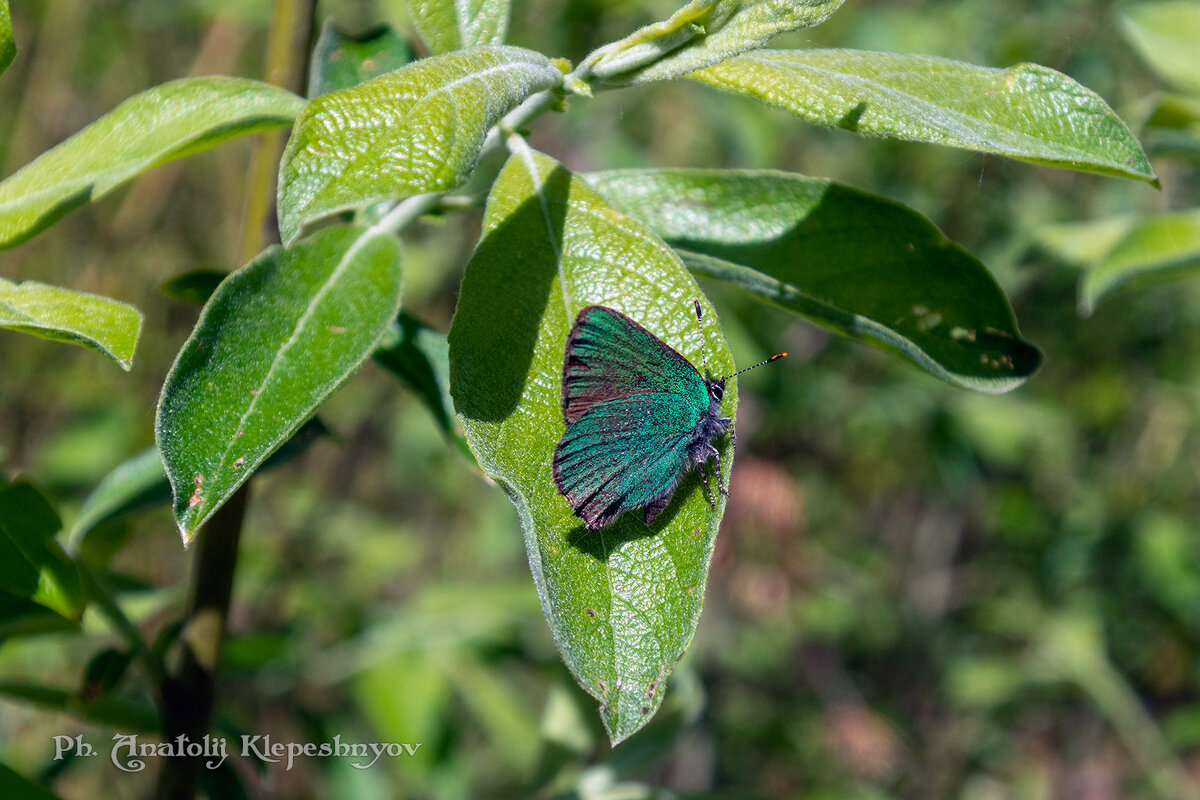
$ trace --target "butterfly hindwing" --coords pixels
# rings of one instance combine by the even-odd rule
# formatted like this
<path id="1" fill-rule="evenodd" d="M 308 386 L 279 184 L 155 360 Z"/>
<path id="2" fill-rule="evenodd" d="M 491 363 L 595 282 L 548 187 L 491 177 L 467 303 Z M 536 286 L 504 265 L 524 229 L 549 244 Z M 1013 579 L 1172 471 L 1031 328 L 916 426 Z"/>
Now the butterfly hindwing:
<path id="1" fill-rule="evenodd" d="M 602 401 L 593 405 L 567 429 L 555 452 L 553 465 L 556 484 L 577 514 L 591 530 L 601 528 L 624 511 L 645 507 L 644 521 L 649 525 L 671 498 L 682 474 L 689 466 L 688 449 L 701 412 L 683 397 L 674 393 L 646 392 Z"/>
<path id="2" fill-rule="evenodd" d="M 707 389 L 697 369 L 681 355 L 636 322 L 615 310 L 600 306 L 587 306 L 579 312 L 567 342 L 562 385 L 564 419 L 569 427 L 597 404 L 610 400 L 651 393 L 675 394 L 698 407 L 707 405 Z"/>

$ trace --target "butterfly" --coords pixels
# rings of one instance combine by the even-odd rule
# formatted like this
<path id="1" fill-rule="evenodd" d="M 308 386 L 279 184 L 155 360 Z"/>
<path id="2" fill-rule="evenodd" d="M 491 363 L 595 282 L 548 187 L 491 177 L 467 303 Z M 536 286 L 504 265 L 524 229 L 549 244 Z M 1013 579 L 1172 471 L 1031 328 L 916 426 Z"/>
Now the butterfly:
<path id="1" fill-rule="evenodd" d="M 607 306 L 591 305 L 580 310 L 567 339 L 562 380 L 562 406 L 566 430 L 553 455 L 553 473 L 556 486 L 588 529 L 600 530 L 626 511 L 642 509 L 645 525 L 650 525 L 669 503 L 686 471 L 698 467 L 710 507 L 715 507 L 704 466 L 714 459 L 718 492 L 729 495 L 722 482 L 719 453 L 713 442 L 731 432 L 732 418 L 720 415 L 727 378 L 704 377 L 686 358 L 631 318 Z M 698 298 L 694 306 L 703 341 L 702 312 Z M 782 352 L 734 375 L 788 355 Z"/>

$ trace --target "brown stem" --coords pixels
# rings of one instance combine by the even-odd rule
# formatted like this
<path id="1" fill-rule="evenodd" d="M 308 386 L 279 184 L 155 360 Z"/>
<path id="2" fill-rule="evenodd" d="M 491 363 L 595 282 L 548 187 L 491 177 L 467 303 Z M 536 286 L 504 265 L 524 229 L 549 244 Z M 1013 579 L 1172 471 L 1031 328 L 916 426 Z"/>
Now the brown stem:
<path id="1" fill-rule="evenodd" d="M 182 650 L 178 668 L 165 678 L 160 688 L 163 736 L 165 741 L 201 742 L 209 730 L 216 693 L 216 682 L 225 637 L 240 538 L 251 481 L 247 481 L 210 520 L 202 531 L 195 550 L 188 602 L 180 642 Z M 308 58 L 313 40 L 316 0 L 273 0 L 264 71 L 268 81 L 302 95 L 306 91 Z M 286 138 L 284 132 L 261 137 L 252 157 L 243 212 L 240 262 L 245 262 L 276 238 L 274 201 L 275 172 Z M 164 758 L 155 795 L 160 800 L 193 800 L 205 765 L 203 757 Z"/>

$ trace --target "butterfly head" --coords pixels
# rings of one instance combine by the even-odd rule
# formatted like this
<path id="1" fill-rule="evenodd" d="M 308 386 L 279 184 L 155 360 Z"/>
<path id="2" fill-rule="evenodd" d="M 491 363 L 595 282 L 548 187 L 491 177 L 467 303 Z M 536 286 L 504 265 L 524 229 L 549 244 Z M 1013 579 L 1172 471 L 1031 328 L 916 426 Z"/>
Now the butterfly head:
<path id="1" fill-rule="evenodd" d="M 722 378 L 715 379 L 708 376 L 705 381 L 710 401 L 718 404 L 722 401 L 724 396 L 726 379 Z"/>

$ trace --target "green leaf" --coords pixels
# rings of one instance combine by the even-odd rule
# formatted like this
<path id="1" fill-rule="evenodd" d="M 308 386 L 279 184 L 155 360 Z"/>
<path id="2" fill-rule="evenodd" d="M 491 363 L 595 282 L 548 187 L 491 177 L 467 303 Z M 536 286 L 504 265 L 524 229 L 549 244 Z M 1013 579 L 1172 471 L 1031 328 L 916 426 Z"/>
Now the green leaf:
<path id="1" fill-rule="evenodd" d="M 97 121 L 34 160 L 0 184 L 0 248 L 11 247 L 33 236 L 73 209 L 102 197 L 121 183 L 158 165 L 202 151 L 234 137 L 288 124 L 299 111 L 303 101 L 295 95 L 264 83 L 239 78 L 207 77 L 173 81 L 137 94 Z"/>
<path id="2" fill-rule="evenodd" d="M 898 203 L 825 180 L 774 171 L 630 170 L 592 174 L 587 179 L 623 210 L 646 223 L 679 252 L 692 271 L 727 281 L 773 304 L 805 316 L 838 333 L 901 356 L 954 385 L 987 392 L 1007 391 L 1023 383 L 1041 362 L 1037 349 L 1021 339 L 1008 301 L 982 263 L 948 239 L 925 217 Z"/>
<path id="3" fill-rule="evenodd" d="M 495 182 L 485 213 L 483 236 L 466 271 L 449 339 L 452 397 L 471 448 L 481 468 L 507 491 L 521 518 L 532 571 L 544 612 L 564 660 L 583 687 L 600 701 L 602 718 L 614 743 L 624 740 L 645 724 L 661 704 L 665 680 L 693 636 L 702 606 L 708 567 L 725 502 L 710 510 L 694 471 L 685 477 L 669 506 L 650 529 L 632 512 L 600 532 L 587 531 L 557 490 L 551 472 L 552 454 L 564 431 L 560 387 L 566 338 L 580 308 L 592 303 L 611 306 L 630 315 L 694 363 L 716 375 L 731 375 L 734 362 L 707 302 L 703 347 L 690 302 L 700 291 L 677 256 L 645 226 L 615 211 L 596 192 L 548 157 L 533 153 L 520 144 Z M 717 442 L 726 479 L 731 465 L 732 448 L 728 440 Z M 723 413 L 734 415 L 737 385 L 732 381 L 724 397 Z"/>
<path id="4" fill-rule="evenodd" d="M 0 795 L 10 800 L 58 800 L 58 796 L 27 779 L 3 763 L 0 763 Z M 3 6 L 4 0 L 0 0 L 0 28 L 8 11 Z M 4 66 L 0 59 L 0 69 Z M 0 38 L 0 47 L 4 43 Z M 0 48 L 0 55 L 2 55 L 2 48 Z"/>
<path id="5" fill-rule="evenodd" d="M 1124 216 L 1074 225 L 1049 226 L 1039 233 L 1039 244 L 1065 260 L 1081 265 L 1085 271 L 1080 290 L 1080 312 L 1089 316 L 1102 296 L 1127 283 L 1147 279 L 1164 280 L 1192 274 L 1200 267 L 1200 208 L 1144 218 Z"/>
<path id="6" fill-rule="evenodd" d="M 314 49 L 308 87 L 308 98 L 314 98 L 333 91 L 349 88 L 388 72 L 398 69 L 413 61 L 414 53 L 410 44 L 393 29 L 387 26 L 377 26 L 354 37 L 341 33 L 330 18 L 326 20 Z"/>
<path id="7" fill-rule="evenodd" d="M 445 434 L 454 438 L 456 425 L 449 387 L 448 343 L 445 336 L 411 315 L 402 312 L 397 320 L 391 325 L 373 356 L 376 361 L 409 386 L 427 408 Z"/>
<path id="8" fill-rule="evenodd" d="M 4 72 L 14 58 L 17 50 L 12 28 L 8 0 L 0 0 L 0 73 Z"/>
<path id="9" fill-rule="evenodd" d="M 336 212 L 417 194 L 449 190 L 464 181 L 472 171 L 488 131 L 502 116 L 533 94 L 559 84 L 562 74 L 542 54 L 514 47 L 481 47 L 423 60 L 354 87 L 324 95 L 310 102 L 298 119 L 282 159 L 278 195 L 280 229 L 284 244 L 291 244 L 305 223 Z"/>
<path id="10" fill-rule="evenodd" d="M 598 49 L 585 60 L 589 73 L 608 85 L 619 85 L 673 79 L 749 50 L 759 48 L 776 35 L 820 24 L 842 5 L 843 0 L 692 0 L 665 21 L 646 26 L 623 39 Z"/>
<path id="11" fill-rule="evenodd" d="M 77 569 L 59 545 L 54 535 L 62 526 L 53 506 L 31 485 L 23 481 L 0 487 L 0 588 L 19 598 L 25 598 L 45 606 L 70 619 L 77 620 L 82 616 L 85 600 Z"/>
<path id="12" fill-rule="evenodd" d="M 401 274 L 397 240 L 378 229 L 335 225 L 289 248 L 271 247 L 220 285 L 176 359 L 162 389 L 156 424 L 156 439 L 174 495 L 174 511 L 185 545 L 193 540 L 200 525 L 231 496 L 247 477 L 312 415 L 316 408 L 354 373 L 370 353 L 399 308 Z"/>
<path id="13" fill-rule="evenodd" d="M 201 269 L 187 272 L 173 277 L 164 282 L 158 287 L 160 293 L 169 298 L 198 305 L 203 305 L 229 273 L 225 271 L 208 269 Z"/>
<path id="14" fill-rule="evenodd" d="M 498 45 L 503 43 L 508 27 L 510 8 L 510 0 L 408 0 L 407 4 L 410 17 L 421 37 L 434 53 L 444 53 L 480 45 Z"/>
<path id="15" fill-rule="evenodd" d="M 1121 16 L 1122 27 L 1127 37 L 1144 60 L 1161 78 L 1181 91 L 1200 95 L 1200 4 L 1191 0 L 1168 0 L 1164 2 L 1141 3 L 1127 8 Z"/>
<path id="16" fill-rule="evenodd" d="M 113 359 L 126 371 L 130 369 L 142 322 L 142 314 L 132 305 L 105 297 L 31 281 L 15 284 L 0 277 L 0 327 L 19 331 L 55 341 L 73 343 L 94 349 Z"/>
<path id="17" fill-rule="evenodd" d="M 1101 97 L 1061 73 L 1039 65 L 1021 64 L 1005 69 L 992 69 L 936 57 L 844 50 L 759 51 L 731 59 L 689 76 L 722 90 L 759 98 L 818 125 L 843 128 L 857 133 L 939 144 L 999 155 L 1038 164 L 1144 180 L 1157 185 L 1157 179 L 1139 142 Z"/>

